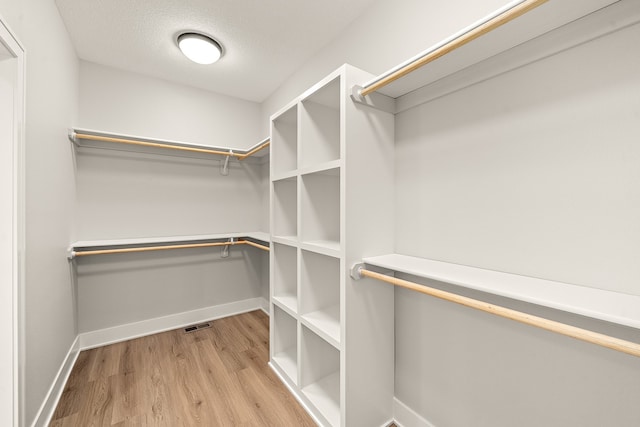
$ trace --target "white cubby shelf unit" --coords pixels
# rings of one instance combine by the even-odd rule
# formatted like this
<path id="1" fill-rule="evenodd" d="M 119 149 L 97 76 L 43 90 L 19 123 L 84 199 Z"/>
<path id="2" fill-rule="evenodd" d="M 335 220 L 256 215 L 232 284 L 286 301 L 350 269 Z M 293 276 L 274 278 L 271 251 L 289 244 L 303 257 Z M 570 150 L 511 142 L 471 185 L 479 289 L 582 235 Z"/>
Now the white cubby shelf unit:
<path id="1" fill-rule="evenodd" d="M 271 323 L 271 366 L 321 426 L 382 425 L 392 419 L 393 387 L 393 290 L 384 286 L 362 286 L 350 278 L 346 266 L 366 253 L 377 255 L 393 249 L 392 221 L 393 207 L 378 204 L 378 200 L 392 200 L 394 119 L 392 114 L 352 102 L 347 89 L 357 82 L 369 79 L 371 75 L 348 65 L 344 65 L 284 107 L 271 117 L 271 224 L 273 247 L 270 255 Z M 366 162 L 361 154 L 367 151 Z"/>

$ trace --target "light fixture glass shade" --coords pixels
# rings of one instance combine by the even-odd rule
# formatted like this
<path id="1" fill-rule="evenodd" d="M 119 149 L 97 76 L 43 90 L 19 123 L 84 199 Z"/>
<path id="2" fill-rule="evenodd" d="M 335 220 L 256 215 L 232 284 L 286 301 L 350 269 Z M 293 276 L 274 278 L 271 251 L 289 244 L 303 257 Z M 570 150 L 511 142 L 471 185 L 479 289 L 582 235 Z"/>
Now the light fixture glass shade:
<path id="1" fill-rule="evenodd" d="M 178 46 L 184 55 L 191 60 L 199 64 L 211 64 L 219 60 L 222 54 L 222 49 L 219 43 L 207 36 L 196 33 L 183 33 L 177 38 Z"/>

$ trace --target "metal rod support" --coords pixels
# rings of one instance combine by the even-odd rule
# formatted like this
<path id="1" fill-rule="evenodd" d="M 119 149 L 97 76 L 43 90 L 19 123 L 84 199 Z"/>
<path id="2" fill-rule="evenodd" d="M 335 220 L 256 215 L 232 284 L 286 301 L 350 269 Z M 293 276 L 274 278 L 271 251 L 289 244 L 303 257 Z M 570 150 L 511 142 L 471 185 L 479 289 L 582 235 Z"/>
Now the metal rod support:
<path id="1" fill-rule="evenodd" d="M 640 344 L 628 341 L 543 318 L 500 306 L 477 300 L 412 282 L 389 276 L 365 269 L 360 265 L 355 265 L 352 270 L 359 276 L 371 278 L 448 301 L 506 318 L 590 343 L 635 356 L 640 357 Z"/>

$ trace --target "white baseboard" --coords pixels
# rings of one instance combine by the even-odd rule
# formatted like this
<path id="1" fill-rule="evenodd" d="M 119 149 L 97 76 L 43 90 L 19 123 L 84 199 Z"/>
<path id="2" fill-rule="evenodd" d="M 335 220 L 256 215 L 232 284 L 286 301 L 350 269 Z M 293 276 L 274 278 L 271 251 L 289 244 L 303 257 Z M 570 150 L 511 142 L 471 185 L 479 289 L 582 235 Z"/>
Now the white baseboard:
<path id="1" fill-rule="evenodd" d="M 399 427 L 435 427 L 435 426 L 417 413 L 412 409 L 398 399 L 394 397 L 393 409 L 394 413 L 395 424 Z"/>
<path id="2" fill-rule="evenodd" d="M 99 330 L 81 333 L 79 337 L 79 346 L 81 350 L 85 350 L 170 330 L 206 321 L 243 313 L 259 309 L 265 311 L 265 307 L 268 307 L 268 301 L 259 297 L 240 301 L 165 316 Z"/>
<path id="3" fill-rule="evenodd" d="M 45 427 L 49 425 L 70 374 L 80 352 L 79 337 L 76 337 L 71 346 L 40 408 L 31 426 L 34 427 Z"/>

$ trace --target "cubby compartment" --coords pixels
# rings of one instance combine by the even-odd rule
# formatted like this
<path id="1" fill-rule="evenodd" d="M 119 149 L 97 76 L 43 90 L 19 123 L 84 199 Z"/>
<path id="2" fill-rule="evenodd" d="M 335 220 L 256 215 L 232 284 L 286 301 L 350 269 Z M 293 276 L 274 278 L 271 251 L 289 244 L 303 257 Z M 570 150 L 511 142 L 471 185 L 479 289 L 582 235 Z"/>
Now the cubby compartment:
<path id="1" fill-rule="evenodd" d="M 301 280 L 299 304 L 299 313 L 304 324 L 337 348 L 340 348 L 340 259 L 312 252 L 301 250 Z"/>
<path id="2" fill-rule="evenodd" d="M 273 259 L 273 299 L 276 304 L 293 313 L 297 313 L 298 309 L 297 274 L 297 248 L 283 244 L 273 243 L 274 258 Z"/>
<path id="3" fill-rule="evenodd" d="M 272 120 L 272 142 L 271 146 L 272 152 L 272 173 L 274 177 L 286 174 L 291 173 L 297 169 L 297 161 L 298 153 L 297 148 L 298 132 L 297 103 L 277 117 Z"/>
<path id="4" fill-rule="evenodd" d="M 272 232 L 274 237 L 292 241 L 296 241 L 298 232 L 297 211 L 297 176 L 272 182 L 274 195 L 273 200 L 273 227 Z"/>
<path id="5" fill-rule="evenodd" d="M 340 355 L 339 351 L 305 326 L 302 326 L 301 343 L 301 386 L 303 394 L 309 399 L 331 426 L 340 426 Z"/>
<path id="6" fill-rule="evenodd" d="M 300 168 L 315 166 L 340 159 L 341 155 L 340 144 L 340 78 L 336 78 L 318 90 L 302 101 L 300 118 L 301 136 L 301 160 Z"/>
<path id="7" fill-rule="evenodd" d="M 307 249 L 317 248 L 324 253 L 334 253 L 339 256 L 340 243 L 340 167 L 327 170 L 303 175 L 301 180 L 302 184 L 301 201 L 301 237 Z"/>
<path id="8" fill-rule="evenodd" d="M 297 321 L 283 310 L 276 306 L 273 306 L 273 328 L 272 359 L 278 366 L 283 373 L 295 384 L 297 384 L 297 365 Z"/>

